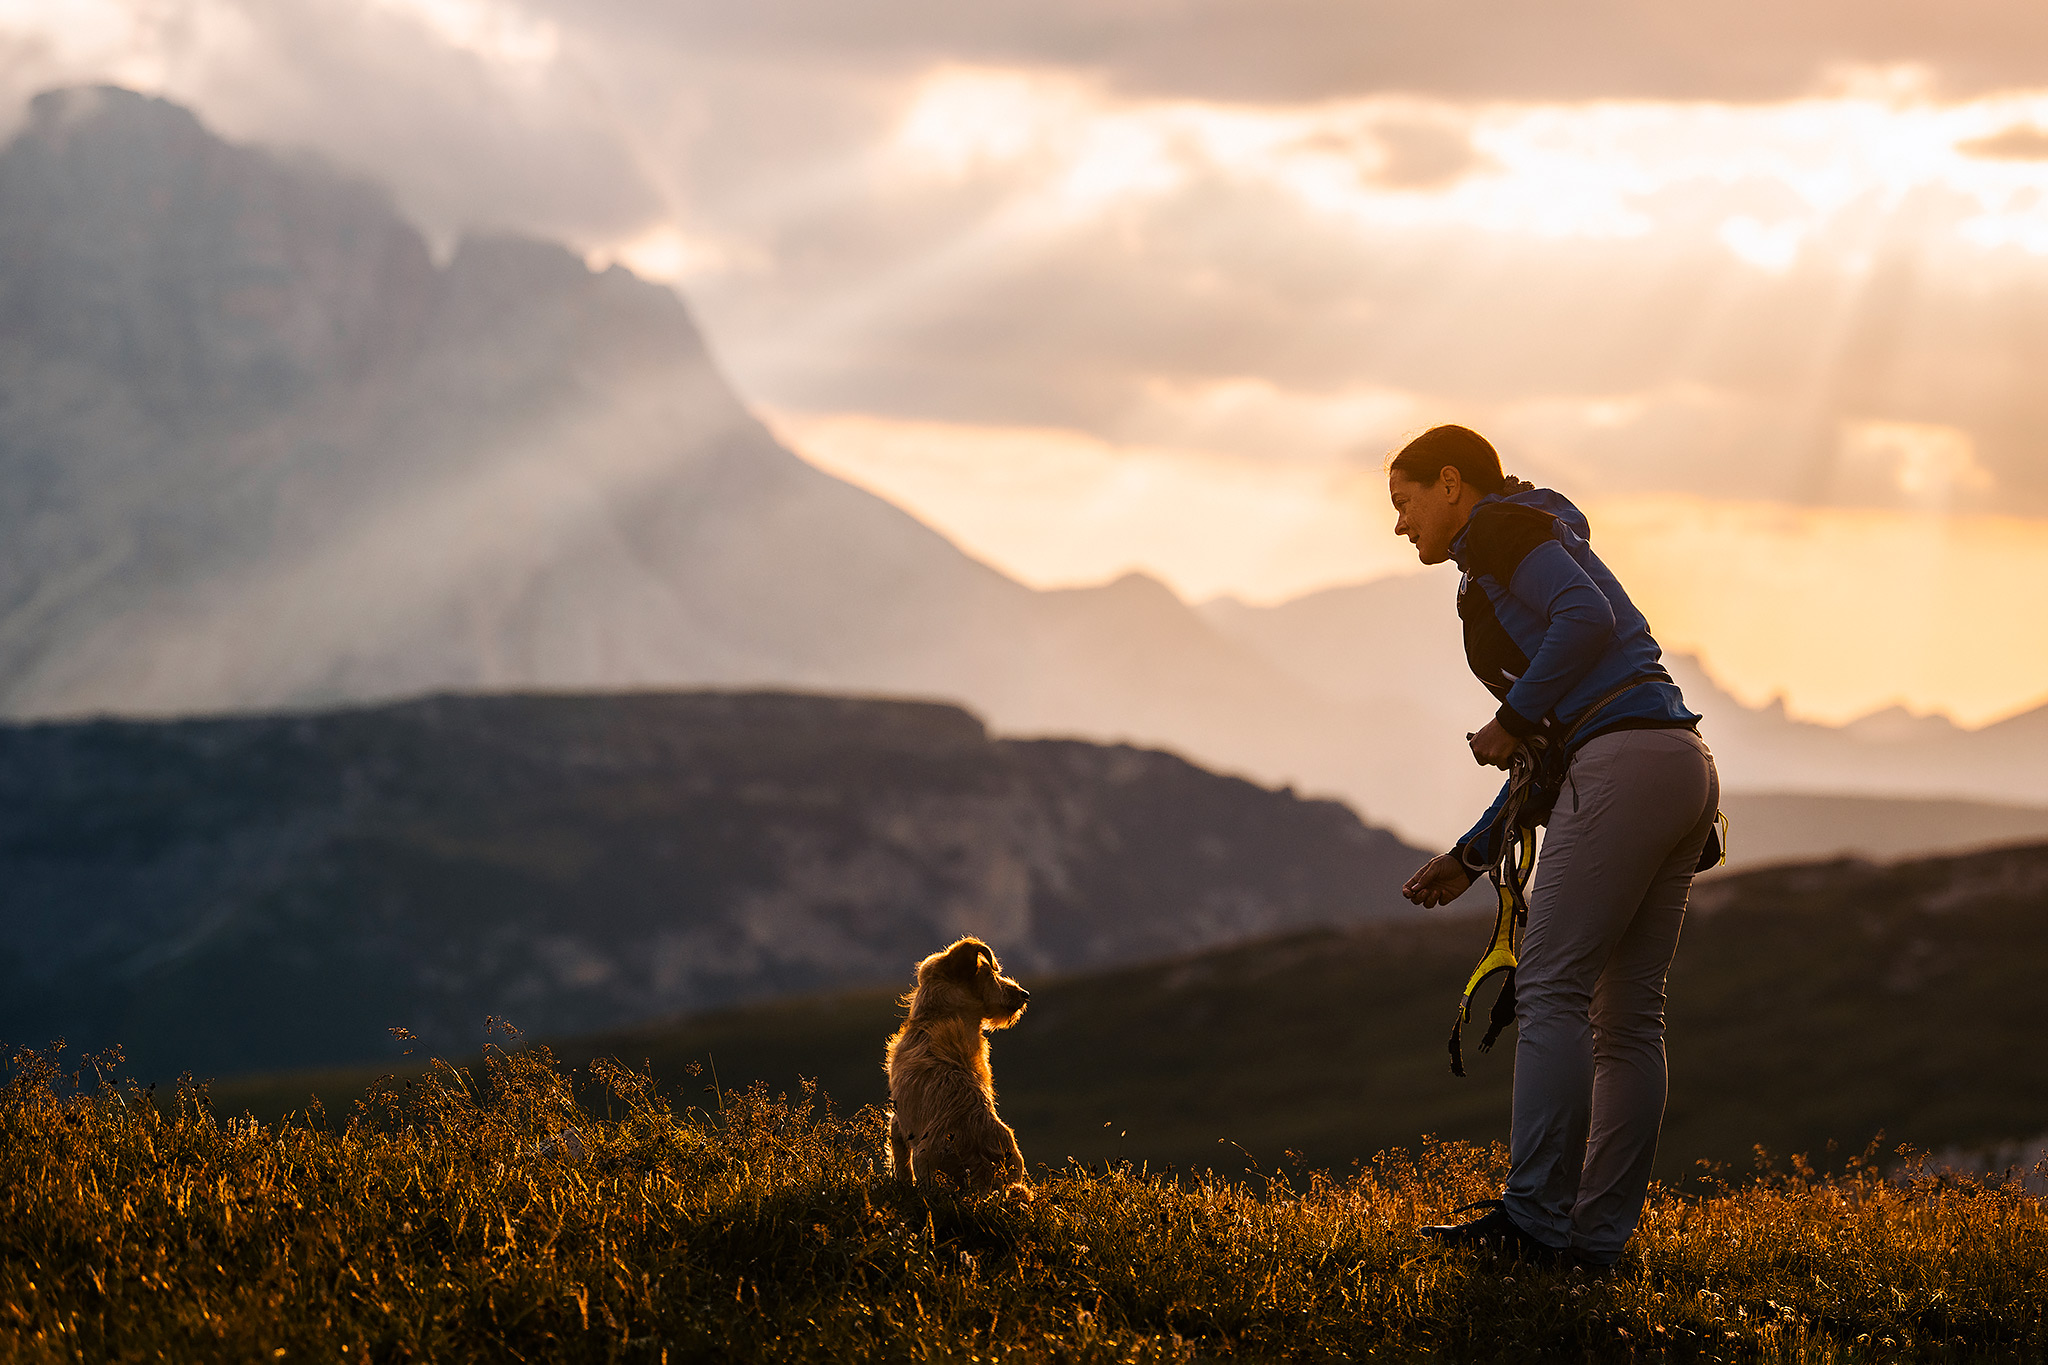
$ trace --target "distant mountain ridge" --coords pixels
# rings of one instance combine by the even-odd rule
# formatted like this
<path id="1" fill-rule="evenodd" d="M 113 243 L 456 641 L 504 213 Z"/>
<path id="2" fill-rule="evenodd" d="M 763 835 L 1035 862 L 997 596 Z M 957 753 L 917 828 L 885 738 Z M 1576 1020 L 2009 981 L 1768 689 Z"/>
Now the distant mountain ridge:
<path id="1" fill-rule="evenodd" d="M 1138 960 L 1314 925 L 1350 925 L 1412 914 L 1396 889 L 1425 855 L 1336 804 L 1215 775 L 1164 752 L 1064 741 L 992 740 L 977 719 L 954 706 L 767 693 L 453 696 L 341 711 L 164 722 L 112 721 L 0 726 L 0 872 L 6 933 L 0 944 L 0 1041 L 127 1045 L 138 1066 L 158 1077 L 352 1061 L 385 1052 L 387 1027 L 405 1025 L 437 1049 L 473 1047 L 486 1014 L 547 1034 L 615 1026 L 666 1013 L 846 985 L 902 983 L 912 962 L 966 932 L 987 937 L 1015 969 L 1039 973 Z"/>
<path id="2" fill-rule="evenodd" d="M 1671 655 L 1664 660 L 1692 706 L 1704 716 L 1702 730 L 1715 750 L 1725 788 L 1751 794 L 1806 794 L 2019 804 L 2048 809 L 2048 705 L 1980 729 L 1964 730 L 1940 716 L 1916 716 L 1894 707 L 1839 728 L 1793 720 L 1779 703 L 1751 709 L 1728 694 L 1691 655 Z M 1455 621 L 1456 572 L 1441 569 L 1323 590 L 1273 607 L 1255 607 L 1225 598 L 1200 607 L 1209 623 L 1307 688 L 1350 702 L 1438 710 L 1437 730 L 1453 724 L 1452 715 L 1484 715 L 1484 695 L 1466 671 Z M 1812 857 L 1841 847 L 1837 834 L 1815 824 L 1809 839 L 1785 828 L 1781 848 Z M 1403 641 L 1398 654 L 1377 646 L 1388 635 Z M 1953 810 L 1941 823 L 1959 830 Z M 1802 814 L 1786 806 L 1778 816 Z"/>
<path id="3" fill-rule="evenodd" d="M 2048 808 L 1949 799 L 1816 794 L 1730 792 L 1723 795 L 1722 810 L 1730 817 L 1729 868 L 1740 869 L 1764 864 L 1806 861 L 1818 857 L 1849 857 L 1888 863 L 1940 853 L 2016 845 L 2048 843 Z"/>

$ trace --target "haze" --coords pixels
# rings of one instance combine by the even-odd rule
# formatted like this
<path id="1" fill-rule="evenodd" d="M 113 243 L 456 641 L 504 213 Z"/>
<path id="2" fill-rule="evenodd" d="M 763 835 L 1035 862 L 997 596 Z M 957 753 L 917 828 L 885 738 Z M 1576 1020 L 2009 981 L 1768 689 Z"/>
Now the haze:
<path id="1" fill-rule="evenodd" d="M 231 138 L 298 145 L 383 184 L 443 242 L 474 226 L 550 235 L 683 289 L 740 392 L 806 457 L 901 504 L 999 568 L 1037 586 L 1093 582 L 1142 567 L 1188 596 L 1271 601 L 1413 567 L 1385 506 L 1380 461 L 1407 434 L 1446 419 L 1492 434 L 1512 469 L 1576 497 L 1670 650 L 1694 650 L 1739 696 L 1838 721 L 1896 701 L 1981 724 L 2048 694 L 2048 390 L 2048 13 L 2017 3 L 1717 7 L 1712 14 L 1586 1 L 1502 19 L 1478 4 L 879 4 L 506 0 L 0 0 L 1 109 L 48 85 L 107 79 L 181 99 Z"/>

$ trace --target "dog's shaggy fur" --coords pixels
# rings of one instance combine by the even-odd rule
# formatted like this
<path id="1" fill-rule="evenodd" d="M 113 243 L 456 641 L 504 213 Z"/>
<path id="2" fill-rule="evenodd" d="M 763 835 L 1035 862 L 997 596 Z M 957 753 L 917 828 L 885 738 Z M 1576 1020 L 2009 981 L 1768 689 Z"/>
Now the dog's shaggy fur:
<path id="1" fill-rule="evenodd" d="M 890 1116 L 890 1170 L 923 1185 L 937 1177 L 969 1191 L 1008 1187 L 1028 1197 L 1023 1159 L 1012 1130 L 997 1117 L 987 1030 L 1012 1026 L 1023 1012 L 1030 993 L 1006 976 L 988 945 L 970 936 L 918 963 L 916 988 L 901 999 L 909 1014 L 901 1028 L 888 1040 L 886 1062 L 893 1111 Z"/>

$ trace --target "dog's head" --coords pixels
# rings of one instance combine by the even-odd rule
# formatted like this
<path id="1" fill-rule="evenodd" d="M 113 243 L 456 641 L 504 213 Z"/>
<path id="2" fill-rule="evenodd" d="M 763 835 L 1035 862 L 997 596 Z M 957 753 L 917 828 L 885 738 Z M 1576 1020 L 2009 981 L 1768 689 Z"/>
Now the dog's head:
<path id="1" fill-rule="evenodd" d="M 977 938 L 966 937 L 917 964 L 917 988 L 904 1000 L 915 1015 L 975 1018 L 987 1029 L 1005 1028 L 1015 1023 L 1023 1012 L 1031 994 L 1017 982 L 1003 975 L 993 950 Z"/>

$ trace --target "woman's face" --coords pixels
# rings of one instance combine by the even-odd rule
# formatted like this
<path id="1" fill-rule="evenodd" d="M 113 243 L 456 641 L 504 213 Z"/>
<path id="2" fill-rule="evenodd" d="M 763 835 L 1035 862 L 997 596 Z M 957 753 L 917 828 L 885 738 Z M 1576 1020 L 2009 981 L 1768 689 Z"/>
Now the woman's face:
<path id="1" fill-rule="evenodd" d="M 1454 468 L 1445 468 L 1434 483 L 1426 484 L 1413 481 L 1398 471 L 1390 472 L 1390 497 L 1397 514 L 1395 533 L 1408 539 L 1416 548 L 1420 561 L 1427 566 L 1442 563 L 1450 557 L 1450 544 L 1469 512 L 1460 496 L 1463 490 L 1462 480 Z"/>

